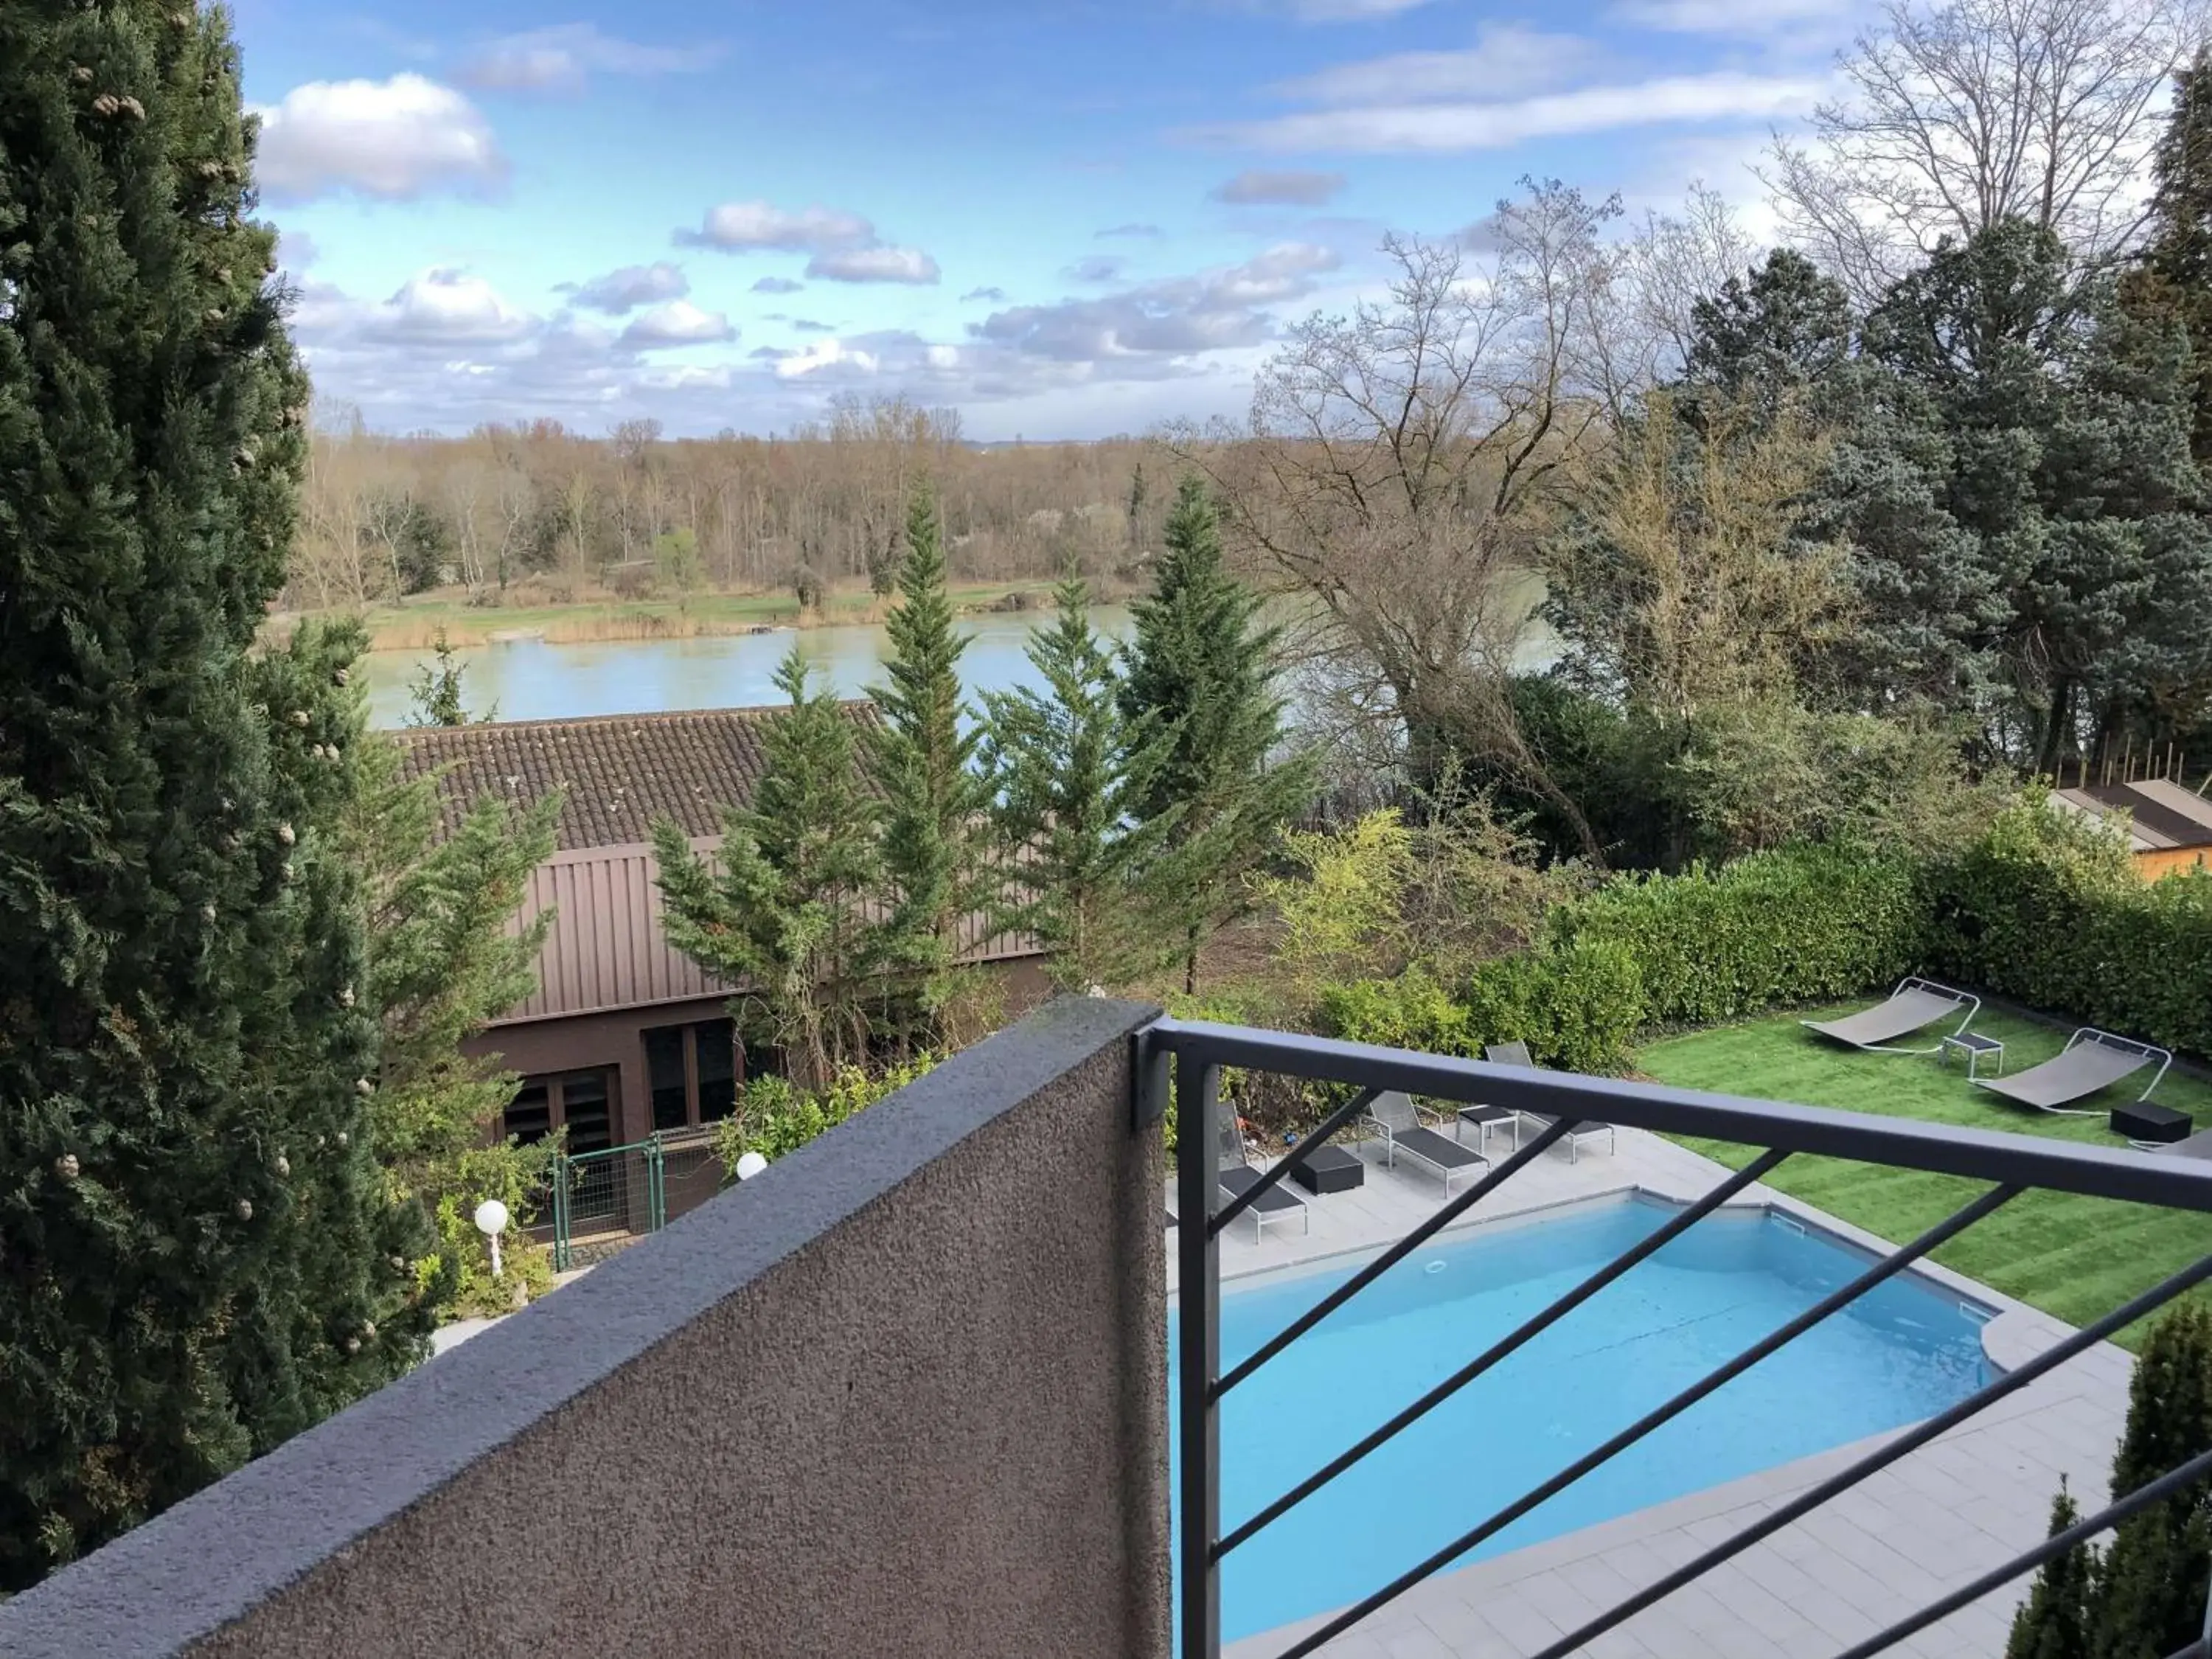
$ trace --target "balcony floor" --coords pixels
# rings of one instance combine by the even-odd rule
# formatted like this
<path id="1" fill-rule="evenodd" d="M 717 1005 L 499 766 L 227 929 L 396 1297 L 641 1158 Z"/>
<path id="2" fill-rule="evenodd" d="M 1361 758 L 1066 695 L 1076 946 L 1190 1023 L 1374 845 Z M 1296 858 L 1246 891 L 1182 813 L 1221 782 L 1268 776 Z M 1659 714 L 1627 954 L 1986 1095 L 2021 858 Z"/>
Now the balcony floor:
<path id="1" fill-rule="evenodd" d="M 1798 1659 L 1847 1647 L 2040 1540 L 2062 1472 L 2086 1512 L 2102 1505 L 2112 1450 L 2124 1423 L 2131 1358 L 2106 1343 L 1835 1499 L 1581 1650 L 1597 1659 Z M 1880 1443 L 1880 1437 L 1768 1470 L 1455 1571 L 1441 1573 L 1320 1650 L 1338 1659 L 1526 1659 L 1629 1594 L 1719 1542 Z M 1241 1220 L 1221 1241 L 1224 1279 L 1385 1246 L 1407 1234 L 1443 1203 L 1441 1183 L 1425 1172 L 1370 1163 L 1361 1188 L 1310 1200 L 1309 1235 L 1273 1228 L 1262 1243 Z M 1659 1137 L 1622 1128 L 1616 1153 L 1585 1147 L 1576 1163 L 1558 1147 L 1471 1212 L 1465 1226 L 1635 1188 L 1674 1200 L 1692 1200 L 1727 1177 L 1721 1166 Z M 2024 1578 L 1890 1650 L 1910 1659 L 1984 1658 L 2002 1650 Z M 1923 1274 L 2001 1310 L 1984 1334 L 1993 1362 L 2015 1366 L 2069 1333 L 2062 1322 L 1931 1264 Z M 1741 1202 L 1770 1205 L 1844 1239 L 1887 1253 L 1885 1242 L 1763 1186 L 1750 1187 Z M 1266 1659 L 1323 1620 L 1315 1618 L 1230 1644 L 1229 1659 Z M 1493 1131 L 1493 1157 L 1510 1142 Z M 1168 1279 L 1176 1274 L 1171 1233 Z"/>

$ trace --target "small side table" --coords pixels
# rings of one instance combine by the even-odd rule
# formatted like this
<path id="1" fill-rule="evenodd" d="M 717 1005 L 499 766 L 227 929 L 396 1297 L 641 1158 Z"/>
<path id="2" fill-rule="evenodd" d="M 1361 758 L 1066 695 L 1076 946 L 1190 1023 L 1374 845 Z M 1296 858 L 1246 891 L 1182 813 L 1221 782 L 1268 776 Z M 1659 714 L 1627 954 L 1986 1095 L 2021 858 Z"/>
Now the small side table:
<path id="1" fill-rule="evenodd" d="M 2188 1137 L 2195 1126 L 2188 1115 L 2147 1099 L 2112 1109 L 2109 1121 L 2110 1129 L 2138 1146 L 2176 1143 Z"/>
<path id="2" fill-rule="evenodd" d="M 1486 1104 L 1462 1107 L 1458 1110 L 1455 1122 L 1455 1139 L 1463 1140 L 1464 1128 L 1472 1125 L 1479 1127 L 1478 1145 L 1480 1149 L 1486 1152 L 1487 1135 L 1492 1127 L 1512 1124 L 1517 1127 L 1519 1115 L 1514 1109 Z"/>
<path id="3" fill-rule="evenodd" d="M 1358 1157 L 1340 1148 L 1327 1145 L 1316 1150 L 1311 1156 L 1292 1170 L 1291 1178 L 1310 1192 L 1318 1194 L 1353 1189 L 1363 1185 L 1364 1164 Z"/>
<path id="4" fill-rule="evenodd" d="M 1966 1054 L 1969 1079 L 1975 1078 L 1979 1060 L 1986 1056 L 1994 1056 L 1996 1061 L 1996 1074 L 2002 1076 L 2004 1045 L 2002 1041 L 1979 1033 L 1963 1031 L 1944 1036 L 1939 1041 L 1939 1063 L 1947 1063 L 1949 1053 L 1955 1050 Z"/>

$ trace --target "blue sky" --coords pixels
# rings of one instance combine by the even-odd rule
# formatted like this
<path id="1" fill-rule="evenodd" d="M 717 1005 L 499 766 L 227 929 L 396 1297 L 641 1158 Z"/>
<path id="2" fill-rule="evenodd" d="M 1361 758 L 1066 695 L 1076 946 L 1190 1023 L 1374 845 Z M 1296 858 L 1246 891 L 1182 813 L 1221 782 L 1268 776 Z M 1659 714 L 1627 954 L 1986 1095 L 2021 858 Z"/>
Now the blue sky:
<path id="1" fill-rule="evenodd" d="M 783 430 L 842 392 L 900 392 L 959 408 L 971 437 L 1090 437 L 1242 410 L 1255 368 L 1285 319 L 1375 292 L 1383 234 L 1454 234 L 1533 173 L 1662 211 L 1699 178 L 1758 214 L 1760 190 L 1747 165 L 1821 94 L 1861 0 L 1585 0 L 1502 9 L 1462 0 L 845 0 L 708 6 L 580 0 L 570 9 L 398 1 L 372 11 L 292 0 L 237 0 L 248 100 L 265 112 L 260 178 L 301 301 L 295 323 L 323 395 L 356 404 L 375 428 L 461 431 L 482 421 L 555 417 L 588 433 L 646 414 L 673 433 Z"/>

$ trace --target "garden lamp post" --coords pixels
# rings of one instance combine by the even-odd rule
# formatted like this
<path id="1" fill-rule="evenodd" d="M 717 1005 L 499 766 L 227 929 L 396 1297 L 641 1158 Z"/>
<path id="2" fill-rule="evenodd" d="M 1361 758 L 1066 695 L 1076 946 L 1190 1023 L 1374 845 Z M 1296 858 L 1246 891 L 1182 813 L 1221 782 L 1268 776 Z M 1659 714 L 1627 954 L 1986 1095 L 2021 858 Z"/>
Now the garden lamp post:
<path id="1" fill-rule="evenodd" d="M 496 1199 L 487 1199 L 477 1206 L 473 1214 L 474 1225 L 486 1236 L 489 1247 L 492 1273 L 495 1279 L 502 1276 L 500 1237 L 509 1220 L 509 1212 L 504 1203 Z"/>
<path id="2" fill-rule="evenodd" d="M 740 1182 L 750 1179 L 766 1169 L 769 1161 L 757 1151 L 746 1151 L 736 1162 L 734 1172 Z"/>

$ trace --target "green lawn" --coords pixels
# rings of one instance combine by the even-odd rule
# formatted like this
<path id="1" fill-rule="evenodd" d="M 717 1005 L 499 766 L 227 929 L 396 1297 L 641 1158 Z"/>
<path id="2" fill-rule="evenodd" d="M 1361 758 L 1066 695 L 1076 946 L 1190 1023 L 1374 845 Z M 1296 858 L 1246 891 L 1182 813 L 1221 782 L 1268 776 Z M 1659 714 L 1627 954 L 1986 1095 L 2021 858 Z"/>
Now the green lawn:
<path id="1" fill-rule="evenodd" d="M 1932 1057 L 1862 1054 L 1830 1044 L 1802 1029 L 1796 1013 L 1656 1041 L 1641 1053 L 1640 1066 L 1655 1079 L 1674 1085 L 2120 1147 L 2103 1117 L 2059 1117 L 2010 1103 L 1970 1085 L 1956 1057 L 1946 1070 Z M 1936 1253 L 1935 1260 L 2077 1326 L 2093 1320 L 2212 1249 L 2212 1217 L 2035 1190 L 2018 1197 Z M 1799 1154 L 1768 1177 L 1770 1185 L 1889 1240 L 1901 1243 L 1925 1231 L 1983 1189 L 1984 1182 Z M 1997 1013 L 1978 1018 L 1975 1028 L 2003 1039 L 2008 1073 L 2056 1054 L 2065 1034 Z M 2157 1097 L 2212 1126 L 2212 1088 L 2171 1071 Z M 1695 1139 L 1687 1144 L 1734 1168 L 1748 1162 L 1756 1150 Z M 2115 1100 L 2132 1099 L 2142 1086 L 2142 1076 L 2108 1092 Z M 1845 1010 L 1808 1010 L 1817 1018 Z"/>

